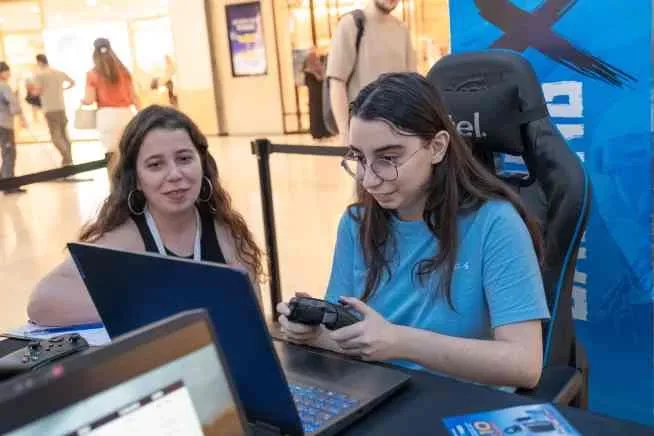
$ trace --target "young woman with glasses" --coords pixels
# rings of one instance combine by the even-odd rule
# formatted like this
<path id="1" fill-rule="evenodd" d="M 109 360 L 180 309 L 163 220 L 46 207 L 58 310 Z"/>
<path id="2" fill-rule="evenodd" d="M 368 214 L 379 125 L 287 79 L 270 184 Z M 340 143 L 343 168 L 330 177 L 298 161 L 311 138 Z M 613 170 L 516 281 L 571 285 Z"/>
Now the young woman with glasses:
<path id="1" fill-rule="evenodd" d="M 471 150 L 455 130 L 439 94 L 424 78 L 414 73 L 384 75 L 363 89 L 351 106 L 349 137 L 350 150 L 342 163 L 345 170 L 357 180 L 359 200 L 345 212 L 340 221 L 331 275 L 326 294 L 326 300 L 345 304 L 363 314 L 363 321 L 334 331 L 287 321 L 288 305 L 282 302 L 278 307 L 282 330 L 289 340 L 330 349 L 372 361 L 386 361 L 413 368 L 422 368 L 471 381 L 498 386 L 533 387 L 539 382 L 542 366 L 542 339 L 541 322 L 549 317 L 538 260 L 542 253 L 542 240 L 538 228 L 515 193 L 473 158 Z"/>

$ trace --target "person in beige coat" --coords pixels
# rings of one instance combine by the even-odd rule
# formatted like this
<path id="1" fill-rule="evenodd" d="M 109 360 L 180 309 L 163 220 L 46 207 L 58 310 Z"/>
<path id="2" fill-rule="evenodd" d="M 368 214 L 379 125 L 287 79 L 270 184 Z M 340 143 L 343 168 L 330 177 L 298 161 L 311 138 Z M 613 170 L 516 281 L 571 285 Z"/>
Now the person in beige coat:
<path id="1" fill-rule="evenodd" d="M 82 229 L 79 240 L 111 248 L 135 252 L 153 252 L 173 256 L 224 263 L 247 270 L 260 300 L 258 284 L 262 276 L 262 254 L 242 216 L 231 207 L 231 199 L 219 182 L 216 162 L 209 153 L 206 138 L 190 118 L 175 109 L 161 106 L 150 106 L 134 117 L 126 127 L 119 144 L 119 157 L 111 176 L 111 189 L 96 218 Z M 71 257 L 67 256 L 63 262 L 41 280 L 32 292 L 27 311 L 30 320 L 43 325 L 57 326 L 99 321 L 99 316 Z"/>

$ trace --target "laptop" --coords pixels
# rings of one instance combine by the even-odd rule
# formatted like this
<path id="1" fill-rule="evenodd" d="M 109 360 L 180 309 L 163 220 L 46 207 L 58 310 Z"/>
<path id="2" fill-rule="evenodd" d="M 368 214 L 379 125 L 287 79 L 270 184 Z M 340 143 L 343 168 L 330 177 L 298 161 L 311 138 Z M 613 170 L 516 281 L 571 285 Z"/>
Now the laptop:
<path id="1" fill-rule="evenodd" d="M 223 265 L 188 260 L 148 253 L 132 253 L 99 247 L 91 244 L 71 243 L 69 249 L 111 338 L 183 310 L 206 308 L 215 327 L 217 340 L 220 344 L 250 425 L 256 428 L 267 428 L 273 432 L 287 434 L 324 434 L 338 431 L 382 401 L 408 382 L 409 377 L 401 371 L 310 351 L 305 348 L 276 341 L 274 345 L 247 274 L 240 270 Z"/>
<path id="2" fill-rule="evenodd" d="M 162 435 L 215 436 L 239 436 L 249 434 L 249 429 L 224 362 L 224 357 L 215 340 L 207 313 L 202 310 L 184 312 L 120 337 L 105 347 L 91 350 L 13 379 L 0 386 L 0 433 L 12 436 L 45 435 L 90 436 L 114 436 L 150 434 Z"/>

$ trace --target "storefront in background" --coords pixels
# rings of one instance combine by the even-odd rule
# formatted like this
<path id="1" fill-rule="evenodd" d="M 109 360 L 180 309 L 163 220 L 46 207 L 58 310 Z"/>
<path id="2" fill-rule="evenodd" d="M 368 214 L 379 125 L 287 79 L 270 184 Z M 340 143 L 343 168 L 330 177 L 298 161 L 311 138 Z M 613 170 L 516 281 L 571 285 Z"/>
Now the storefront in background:
<path id="1" fill-rule="evenodd" d="M 145 104 L 154 103 L 171 104 L 165 80 L 175 74 L 175 65 L 171 29 L 168 12 L 168 0 L 52 0 L 28 1 L 0 2 L 0 55 L 12 68 L 12 87 L 16 91 L 28 121 L 28 129 L 17 128 L 17 142 L 49 142 L 49 134 L 42 112 L 25 101 L 28 83 L 35 73 L 35 55 L 45 53 L 49 59 L 51 66 L 67 73 L 76 83 L 75 87 L 65 92 L 67 114 L 71 121 L 83 95 L 86 73 L 92 66 L 93 40 L 98 37 L 104 37 L 109 39 L 115 52 L 132 73 L 137 91 Z M 71 122 L 69 132 L 72 140 L 96 139 L 96 131 L 80 131 L 74 129 Z"/>
<path id="2" fill-rule="evenodd" d="M 308 106 L 308 90 L 304 83 L 303 64 L 309 51 L 314 48 L 323 59 L 328 55 L 332 37 L 340 17 L 353 10 L 364 8 L 370 0 L 275 0 L 275 17 L 281 73 L 280 77 L 284 130 L 287 133 L 307 131 L 309 125 Z M 450 38 L 448 4 L 448 0 L 401 0 L 392 14 L 408 25 L 417 55 L 419 72 L 426 73 L 437 59 L 449 52 Z"/>
<path id="3" fill-rule="evenodd" d="M 309 50 L 314 50 L 323 58 L 328 54 L 332 36 L 341 17 L 354 9 L 363 8 L 372 0 L 206 0 L 212 45 L 213 66 L 220 133 L 231 135 L 272 135 L 284 133 L 307 132 L 309 127 L 308 90 L 304 83 L 303 65 Z M 417 55 L 419 71 L 424 73 L 444 54 L 448 53 L 450 47 L 448 0 L 401 0 L 393 14 L 404 22 L 409 28 Z M 256 69 L 247 74 L 239 74 L 233 67 L 245 56 Z"/>
<path id="4" fill-rule="evenodd" d="M 10 64 L 14 72 L 13 84 L 23 104 L 30 126 L 17 132 L 19 142 L 40 142 L 50 140 L 42 114 L 25 102 L 26 83 L 34 73 L 36 54 L 46 52 L 53 67 L 64 70 L 77 82 L 77 86 L 66 92 L 67 110 L 71 121 L 84 91 L 85 74 L 92 65 L 92 41 L 100 36 L 109 38 L 122 61 L 132 72 L 138 92 L 145 103 L 171 104 L 165 82 L 154 79 L 173 76 L 179 107 L 193 117 L 208 134 L 273 134 L 308 131 L 308 90 L 304 83 L 303 64 L 309 50 L 315 49 L 322 57 L 328 55 L 331 39 L 340 17 L 354 9 L 366 7 L 368 0 L 185 0 L 19 0 L 0 3 L 0 56 Z M 401 0 L 393 14 L 409 26 L 417 56 L 419 71 L 425 73 L 438 58 L 450 50 L 448 0 Z M 256 32 L 239 36 L 246 38 L 256 34 L 261 39 L 254 50 L 240 50 L 230 38 L 228 27 L 239 22 L 238 14 L 256 12 Z M 79 140 L 95 138 L 95 131 L 75 131 L 71 126 L 71 138 Z M 254 64 L 255 74 L 239 74 L 239 69 L 246 71 Z"/>

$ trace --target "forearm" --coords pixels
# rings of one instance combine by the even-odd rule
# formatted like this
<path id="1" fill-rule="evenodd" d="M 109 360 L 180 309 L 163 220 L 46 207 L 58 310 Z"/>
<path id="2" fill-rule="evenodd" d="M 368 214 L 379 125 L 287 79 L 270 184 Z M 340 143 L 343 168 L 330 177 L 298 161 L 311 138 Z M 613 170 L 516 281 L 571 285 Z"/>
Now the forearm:
<path id="1" fill-rule="evenodd" d="M 82 104 L 86 105 L 90 105 L 95 103 L 96 101 L 96 93 L 95 88 L 87 84 L 87 85 L 85 89 L 85 94 L 82 100 L 81 99 Z"/>
<path id="2" fill-rule="evenodd" d="M 413 361 L 432 370 L 450 375 L 454 377 L 491 385 L 533 388 L 538 382 L 541 374 L 542 359 L 533 350 L 516 343 L 499 340 L 482 340 L 452 337 L 420 329 L 402 326 L 397 326 L 397 358 Z"/>
<path id="3" fill-rule="evenodd" d="M 22 111 L 18 111 L 15 115 L 18 120 L 22 123 L 22 124 L 24 128 L 27 123 L 27 120 L 23 112 Z"/>
<path id="4" fill-rule="evenodd" d="M 27 120 L 22 110 L 20 110 L 14 115 L 24 124 L 28 123 L 27 122 Z"/>
<path id="5" fill-rule="evenodd" d="M 332 78 L 328 78 L 330 81 L 330 100 L 333 113 L 339 132 L 344 140 L 347 136 L 348 118 L 348 109 L 349 101 L 348 103 L 346 84 L 340 80 Z"/>
<path id="6" fill-rule="evenodd" d="M 62 326 L 80 324 L 100 321 L 100 317 L 91 301 L 72 301 L 67 299 L 62 291 L 62 295 L 58 296 L 53 293 L 40 293 L 33 296 L 28 304 L 27 313 L 29 319 L 41 325 L 50 326 Z"/>
<path id="7" fill-rule="evenodd" d="M 20 118 L 24 120 L 23 115 L 21 107 L 15 95 L 10 93 L 4 96 L 8 103 L 9 109 L 10 114 L 11 114 Z"/>
<path id="8" fill-rule="evenodd" d="M 46 325 L 67 325 L 98 321 L 100 317 L 87 291 L 81 278 L 75 271 L 71 271 L 69 264 L 63 263 L 40 281 L 31 294 L 27 309 L 29 319 L 39 324 Z"/>
<path id="9" fill-rule="evenodd" d="M 142 108 L 140 97 L 136 91 L 136 90 L 133 84 L 131 85 L 130 91 L 132 103 L 134 105 L 137 110 L 141 110 L 141 106 Z"/>
<path id="10" fill-rule="evenodd" d="M 140 111 L 142 108 L 142 103 L 140 97 L 136 96 L 134 96 L 133 100 L 133 104 L 137 111 Z"/>

